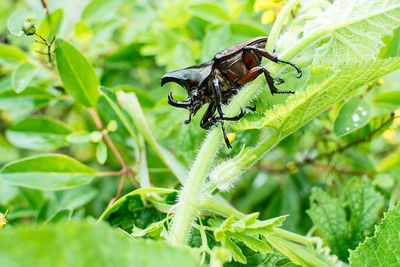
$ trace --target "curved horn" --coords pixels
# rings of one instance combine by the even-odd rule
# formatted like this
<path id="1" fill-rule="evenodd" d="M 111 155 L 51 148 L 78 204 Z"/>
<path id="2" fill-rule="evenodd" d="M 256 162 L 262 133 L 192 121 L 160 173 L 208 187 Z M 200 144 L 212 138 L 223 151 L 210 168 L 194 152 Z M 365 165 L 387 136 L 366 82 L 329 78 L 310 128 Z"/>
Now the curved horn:
<path id="1" fill-rule="evenodd" d="M 190 102 L 188 101 L 176 101 L 172 96 L 172 92 L 170 92 L 168 96 L 168 103 L 173 106 L 181 108 L 186 108 L 190 106 Z"/>

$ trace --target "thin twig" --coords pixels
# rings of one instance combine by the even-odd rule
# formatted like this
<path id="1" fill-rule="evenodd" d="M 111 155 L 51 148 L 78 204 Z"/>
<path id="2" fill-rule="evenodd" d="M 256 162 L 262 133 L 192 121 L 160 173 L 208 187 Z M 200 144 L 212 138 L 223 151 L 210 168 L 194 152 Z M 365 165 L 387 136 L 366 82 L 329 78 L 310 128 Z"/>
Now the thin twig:
<path id="1" fill-rule="evenodd" d="M 41 0 L 42 5 L 43 7 L 46 11 L 46 16 L 50 15 L 49 14 L 49 11 L 47 3 L 47 0 Z"/>
<path id="2" fill-rule="evenodd" d="M 108 134 L 100 118 L 97 113 L 93 108 L 89 108 L 88 111 L 98 129 L 102 134 L 105 141 L 110 149 L 117 159 L 120 164 L 122 168 L 120 171 L 114 172 L 107 172 L 99 173 L 99 176 L 115 176 L 122 175 L 121 181 L 116 195 L 114 199 L 110 202 L 111 204 L 117 200 L 120 196 L 122 189 L 123 188 L 119 188 L 123 185 L 127 174 L 130 179 L 134 187 L 138 188 L 137 184 L 130 175 L 134 171 L 128 167 L 117 148 Z"/>

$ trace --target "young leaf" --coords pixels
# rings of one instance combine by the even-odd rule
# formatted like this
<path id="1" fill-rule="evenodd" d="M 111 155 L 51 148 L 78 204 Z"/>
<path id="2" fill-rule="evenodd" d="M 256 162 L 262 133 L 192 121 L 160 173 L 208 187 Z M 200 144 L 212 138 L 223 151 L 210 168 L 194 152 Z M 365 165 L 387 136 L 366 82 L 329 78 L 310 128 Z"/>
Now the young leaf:
<path id="1" fill-rule="evenodd" d="M 398 266 L 400 263 L 400 240 L 399 236 L 400 222 L 400 205 L 398 204 L 386 213 L 385 217 L 375 231 L 375 235 L 371 238 L 367 238 L 358 248 L 350 253 L 350 262 L 351 266 Z"/>
<path id="2" fill-rule="evenodd" d="M 396 169 L 400 169 L 400 152 L 396 152 L 390 154 L 386 157 L 381 160 L 376 167 L 377 171 L 381 172 L 385 172 Z"/>
<path id="3" fill-rule="evenodd" d="M 22 50 L 17 47 L 11 45 L 3 44 L 5 43 L 0 43 L 0 60 L 3 61 L 3 60 L 8 61 L 19 62 L 23 62 L 27 60 L 27 56 L 26 55 Z"/>
<path id="4" fill-rule="evenodd" d="M 305 36 L 311 36 L 315 34 L 329 34 L 329 41 L 318 48 L 313 63 L 317 65 L 337 65 L 343 63 L 349 64 L 350 63 L 373 59 L 378 53 L 380 48 L 383 47 L 382 37 L 386 35 L 392 35 L 392 31 L 400 24 L 400 0 L 356 0 L 352 1 L 342 0 L 336 0 L 329 8 L 316 19 L 311 21 L 306 24 Z"/>
<path id="5" fill-rule="evenodd" d="M 95 72 L 93 67 L 88 60 L 84 57 L 80 51 L 68 42 L 62 39 L 56 39 L 56 45 L 55 56 L 56 60 L 57 70 L 64 86 L 67 91 L 75 100 L 77 102 L 87 107 L 91 107 L 96 108 L 97 101 L 99 94 L 98 88 L 100 84 L 99 80 Z"/>
<path id="6" fill-rule="evenodd" d="M 323 238 L 329 245 L 332 249 L 332 251 L 342 259 L 346 259 L 348 255 L 346 250 L 347 246 L 346 241 L 348 230 L 345 211 L 342 206 L 339 200 L 331 198 L 331 197 L 319 187 L 313 187 L 310 199 L 311 201 L 310 207 L 307 211 L 311 219 L 318 230 L 322 234 Z"/>
<path id="7" fill-rule="evenodd" d="M 340 110 L 334 124 L 334 131 L 335 135 L 340 136 L 347 134 L 355 130 L 360 128 L 366 124 L 369 120 L 370 116 L 370 109 L 367 103 L 358 97 L 354 97 L 343 105 Z"/>
<path id="8" fill-rule="evenodd" d="M 90 183 L 93 180 L 95 173 L 92 169 L 74 159 L 64 155 L 58 154 L 46 154 L 25 158 L 5 165 L 0 171 L 0 179 L 10 184 L 17 185 L 23 187 L 34 188 L 42 190 L 62 190 Z"/>
<path id="9" fill-rule="evenodd" d="M 91 266 L 95 265 L 106 266 L 151 266 L 184 267 L 200 266 L 196 253 L 186 248 L 179 248 L 171 247 L 164 242 L 153 242 L 149 240 L 133 240 L 121 231 L 117 231 L 104 223 L 83 222 L 79 223 L 73 221 L 68 223 L 54 224 L 50 224 L 40 227 L 31 226 L 9 229 L 0 232 L 0 260 L 1 266 L 19 266 L 23 267 L 34 266 L 54 266 L 54 264 L 61 266 Z M 45 251 L 46 257 L 42 256 Z"/>
<path id="10" fill-rule="evenodd" d="M 71 133 L 71 129 L 66 125 L 60 121 L 52 119 L 47 117 L 41 116 L 36 117 L 28 118 L 19 122 L 15 125 L 9 128 L 6 133 L 7 139 L 16 146 L 22 148 L 37 150 L 47 150 L 67 145 L 68 143 L 66 139 L 66 136 Z"/>
<path id="11" fill-rule="evenodd" d="M 99 142 L 96 148 L 96 158 L 98 162 L 102 165 L 104 164 L 107 159 L 107 144 L 106 146 L 105 142 Z"/>
<path id="12" fill-rule="evenodd" d="M 20 93 L 25 89 L 36 74 L 37 72 L 37 68 L 33 65 L 29 63 L 23 63 L 17 67 L 14 73 L 13 72 L 12 83 L 14 90 L 18 93 Z"/>

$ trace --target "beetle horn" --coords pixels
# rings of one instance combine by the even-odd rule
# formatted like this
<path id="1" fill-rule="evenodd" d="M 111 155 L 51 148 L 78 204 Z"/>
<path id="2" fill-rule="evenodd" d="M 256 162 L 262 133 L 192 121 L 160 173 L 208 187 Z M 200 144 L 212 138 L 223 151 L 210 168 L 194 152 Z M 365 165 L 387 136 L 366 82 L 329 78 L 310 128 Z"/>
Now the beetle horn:
<path id="1" fill-rule="evenodd" d="M 190 106 L 190 102 L 185 100 L 186 101 L 179 101 L 175 100 L 172 96 L 172 92 L 170 92 L 168 96 L 168 103 L 173 106 L 181 108 L 188 108 Z"/>

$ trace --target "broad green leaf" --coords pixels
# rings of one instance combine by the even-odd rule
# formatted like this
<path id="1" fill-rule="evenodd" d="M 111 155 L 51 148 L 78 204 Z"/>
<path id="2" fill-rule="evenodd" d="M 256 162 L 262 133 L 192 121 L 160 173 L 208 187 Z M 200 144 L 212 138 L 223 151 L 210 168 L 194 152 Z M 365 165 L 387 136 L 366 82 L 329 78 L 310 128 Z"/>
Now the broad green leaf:
<path id="1" fill-rule="evenodd" d="M 98 192 L 98 190 L 91 186 L 84 186 L 80 187 L 67 190 L 62 192 L 59 203 L 59 208 L 73 210 L 81 207 L 85 205 L 91 201 L 97 196 Z"/>
<path id="2" fill-rule="evenodd" d="M 237 131 L 267 127 L 273 131 L 272 139 L 267 141 L 273 143 L 273 139 L 282 139 L 296 130 L 337 102 L 347 96 L 357 91 L 359 87 L 399 68 L 400 68 L 400 59 L 395 58 L 389 59 L 369 61 L 357 64 L 344 65 L 337 68 L 327 68 L 311 67 L 311 78 L 307 84 L 305 89 L 288 98 L 284 104 L 279 104 L 275 105 L 273 110 L 268 110 L 263 114 L 256 115 L 243 118 L 239 122 L 232 125 L 232 128 Z"/>
<path id="3" fill-rule="evenodd" d="M 100 142 L 96 147 L 96 158 L 98 162 L 102 165 L 104 164 L 107 159 L 107 144 L 106 146 L 105 142 Z"/>
<path id="4" fill-rule="evenodd" d="M 313 223 L 321 234 L 323 238 L 329 245 L 334 253 L 341 259 L 346 259 L 348 255 L 346 252 L 347 245 L 346 240 L 348 234 L 348 230 L 345 211 L 342 206 L 339 200 L 332 198 L 320 188 L 314 187 L 311 194 L 310 201 L 311 201 L 310 208 L 307 212 Z"/>
<path id="5" fill-rule="evenodd" d="M 188 10 L 192 15 L 197 16 L 201 18 L 214 24 L 222 23 L 222 22 L 230 20 L 229 19 L 229 17 L 225 10 L 219 6 L 215 4 L 209 3 L 202 3 L 200 4 L 193 4 L 189 6 Z"/>
<path id="6" fill-rule="evenodd" d="M 186 180 L 187 172 L 186 168 L 179 162 L 173 154 L 163 147 L 158 144 L 152 133 L 144 115 L 144 113 L 136 96 L 134 93 L 129 93 L 119 92 L 117 96 L 119 101 L 129 114 L 132 118 L 137 129 L 146 141 L 163 161 L 170 169 L 182 184 Z"/>
<path id="7" fill-rule="evenodd" d="M 187 248 L 175 248 L 170 246 L 163 241 L 156 242 L 148 240 L 134 240 L 121 231 L 113 229 L 104 223 L 82 222 L 71 222 L 58 224 L 49 224 L 41 227 L 29 226 L 5 229 L 0 232 L 0 266 L 18 266 L 22 267 L 35 266 L 94 266 L 152 266 L 183 267 L 200 266 L 197 254 Z"/>
<path id="8" fill-rule="evenodd" d="M 119 199 L 111 206 L 106 209 L 101 216 L 100 215 L 99 221 L 106 220 L 112 213 L 116 211 L 123 205 L 125 201 L 127 201 L 129 197 L 138 195 L 153 194 L 151 193 L 158 194 L 170 194 L 178 191 L 173 189 L 157 188 L 153 187 L 151 188 L 141 188 L 131 192 L 125 195 Z"/>
<path id="9" fill-rule="evenodd" d="M 93 67 L 88 60 L 84 57 L 80 51 L 68 42 L 62 39 L 56 39 L 56 48 L 55 53 L 57 70 L 64 86 L 67 91 L 75 100 L 77 102 L 87 107 L 91 107 L 96 108 L 97 101 L 99 94 L 98 88 L 100 84 L 99 80 L 95 72 Z"/>
<path id="10" fill-rule="evenodd" d="M 351 229 L 353 237 L 353 243 L 356 244 L 364 239 L 364 233 L 372 229 L 372 227 L 379 217 L 382 208 L 384 204 L 384 199 L 379 193 L 375 191 L 371 181 L 368 179 L 353 179 L 346 184 L 345 191 L 351 213 L 350 222 L 352 229 Z"/>
<path id="11" fill-rule="evenodd" d="M 62 23 L 63 15 L 63 13 L 62 9 L 58 9 L 54 11 L 54 12 L 47 16 L 45 18 L 40 25 L 37 30 L 37 33 L 43 37 L 50 42 L 51 42 L 58 32 Z M 41 40 L 38 37 L 37 40 Z"/>
<path id="12" fill-rule="evenodd" d="M 0 164 L 4 164 L 11 161 L 16 160 L 18 157 L 19 159 L 19 152 L 17 148 L 16 148 L 11 144 L 2 136 L 0 134 L 0 156 L 1 154 L 0 160 Z"/>
<path id="13" fill-rule="evenodd" d="M 26 55 L 22 50 L 17 47 L 10 45 L 2 43 L 0 43 L 0 60 L 10 61 L 17 62 L 23 62 L 27 60 L 27 56 Z"/>
<path id="14" fill-rule="evenodd" d="M 350 265 L 355 267 L 362 266 L 400 266 L 400 240 L 399 236 L 400 222 L 400 205 L 398 204 L 385 214 L 385 218 L 381 221 L 380 225 L 376 228 L 374 236 L 372 238 L 368 238 L 355 250 L 350 252 Z"/>
<path id="15" fill-rule="evenodd" d="M 52 215 L 45 223 L 56 223 L 65 222 L 70 220 L 72 215 L 72 210 L 66 209 L 61 209 L 63 210 L 59 210 Z"/>
<path id="16" fill-rule="evenodd" d="M 400 90 L 396 90 L 398 91 L 393 91 L 383 92 L 375 96 L 373 100 L 373 103 L 377 105 L 388 106 L 400 107 Z"/>
<path id="17" fill-rule="evenodd" d="M 14 91 L 16 90 L 7 90 L 1 93 L 0 94 L 0 110 L 3 110 L 15 112 L 20 112 L 21 110 L 32 111 L 38 108 L 45 106 L 54 96 L 45 92 L 44 92 L 37 88 L 33 88 L 27 87 L 23 92 L 19 94 Z"/>
<path id="18" fill-rule="evenodd" d="M 353 97 L 341 107 L 334 124 L 334 131 L 335 135 L 340 136 L 347 134 L 355 130 L 360 128 L 366 124 L 369 120 L 370 116 L 370 109 L 367 103 L 358 97 Z"/>
<path id="19" fill-rule="evenodd" d="M 127 0 L 116 0 L 112 1 L 104 0 L 94 0 L 89 3 L 83 11 L 81 17 L 82 20 L 90 25 L 104 21 L 111 18 L 115 11 L 120 7 L 122 3 L 126 1 Z"/>
<path id="20" fill-rule="evenodd" d="M 381 160 L 378 164 L 376 168 L 378 172 L 382 172 L 389 171 L 396 169 L 400 169 L 400 152 L 396 152 L 390 154 L 386 157 Z"/>
<path id="21" fill-rule="evenodd" d="M 44 155 L 34 156 L 22 159 L 5 165 L 0 171 L 0 179 L 10 184 L 23 187 L 34 188 L 42 190 L 62 190 L 90 183 L 94 179 L 95 171 L 74 159 L 64 155 L 58 154 L 46 154 Z"/>
<path id="22" fill-rule="evenodd" d="M 66 125 L 60 121 L 48 117 L 40 116 L 29 118 L 23 120 L 19 122 L 15 125 L 9 128 L 6 133 L 7 139 L 16 146 L 22 148 L 37 150 L 47 150 L 68 145 L 68 141 L 66 140 L 66 136 L 71 133 L 71 129 Z"/>
<path id="23" fill-rule="evenodd" d="M 379 49 L 383 46 L 382 37 L 388 35 L 392 35 L 392 31 L 400 25 L 400 0 L 355 0 L 350 2 L 346 0 L 336 0 L 328 9 L 317 18 L 307 23 L 305 34 L 306 38 L 313 35 L 324 36 L 328 36 L 329 40 L 317 49 L 317 52 L 314 58 L 314 64 L 321 65 L 337 65 L 343 63 L 348 64 L 354 62 L 358 62 L 372 59 L 379 53 Z"/>
<path id="24" fill-rule="evenodd" d="M 23 63 L 17 67 L 13 74 L 12 81 L 12 85 L 14 89 L 17 93 L 21 93 L 29 84 L 36 74 L 38 69 L 33 65 L 29 63 Z"/>

